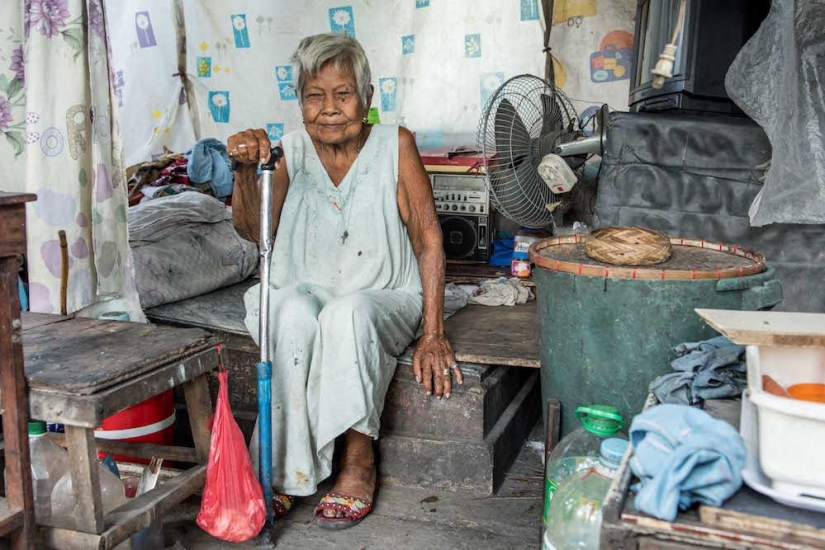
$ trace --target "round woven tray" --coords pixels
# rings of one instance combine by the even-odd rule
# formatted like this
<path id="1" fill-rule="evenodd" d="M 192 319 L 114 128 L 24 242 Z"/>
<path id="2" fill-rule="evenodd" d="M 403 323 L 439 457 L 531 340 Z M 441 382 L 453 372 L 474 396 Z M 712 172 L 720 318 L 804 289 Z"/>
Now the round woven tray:
<path id="1" fill-rule="evenodd" d="M 661 232 L 646 228 L 638 227 L 605 227 L 593 230 L 590 234 L 584 245 L 587 256 L 594 260 L 612 265 L 631 266 L 645 266 L 658 264 L 666 261 L 671 257 L 672 247 L 668 237 Z"/>
<path id="2" fill-rule="evenodd" d="M 754 251 L 736 246 L 705 241 L 700 239 L 678 238 L 670 238 L 673 253 L 668 260 L 653 267 L 627 267 L 611 265 L 593 260 L 587 256 L 584 245 L 589 237 L 585 235 L 572 235 L 568 236 L 553 237 L 534 243 L 530 248 L 530 259 L 536 266 L 550 270 L 580 275 L 617 278 L 675 280 L 719 279 L 746 276 L 760 273 L 766 270 L 766 263 L 762 255 Z"/>

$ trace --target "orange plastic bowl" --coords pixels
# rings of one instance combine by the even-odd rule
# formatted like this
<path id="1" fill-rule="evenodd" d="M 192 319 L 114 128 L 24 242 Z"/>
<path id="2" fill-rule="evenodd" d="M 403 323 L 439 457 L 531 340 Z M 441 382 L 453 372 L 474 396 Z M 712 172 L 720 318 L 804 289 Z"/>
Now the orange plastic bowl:
<path id="1" fill-rule="evenodd" d="M 821 403 L 825 403 L 825 384 L 817 383 L 806 383 L 802 384 L 797 384 L 789 387 L 788 391 L 791 396 L 796 399 Z"/>

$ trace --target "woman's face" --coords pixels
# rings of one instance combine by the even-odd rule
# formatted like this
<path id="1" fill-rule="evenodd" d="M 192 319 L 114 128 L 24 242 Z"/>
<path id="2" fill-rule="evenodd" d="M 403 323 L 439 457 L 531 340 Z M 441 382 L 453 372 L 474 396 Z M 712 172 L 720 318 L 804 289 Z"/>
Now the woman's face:
<path id="1" fill-rule="evenodd" d="M 332 64 L 328 64 L 314 77 L 307 77 L 304 86 L 302 99 L 304 123 L 310 137 L 325 144 L 340 144 L 348 140 L 360 136 L 365 110 L 361 103 L 357 90 L 355 79 L 349 72 L 339 70 Z"/>

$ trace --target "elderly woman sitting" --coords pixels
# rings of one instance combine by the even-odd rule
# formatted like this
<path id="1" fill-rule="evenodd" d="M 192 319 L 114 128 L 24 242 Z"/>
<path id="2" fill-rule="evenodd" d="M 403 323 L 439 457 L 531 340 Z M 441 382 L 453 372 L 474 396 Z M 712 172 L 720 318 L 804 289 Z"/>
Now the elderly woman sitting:
<path id="1" fill-rule="evenodd" d="M 335 439 L 345 436 L 339 475 L 333 488 L 316 507 L 316 523 L 331 528 L 351 527 L 371 510 L 376 477 L 372 440 L 377 438 L 384 397 L 396 367 L 396 358 L 412 341 L 423 318 L 423 332 L 413 358 L 413 374 L 429 396 L 450 398 L 453 374 L 459 384 L 463 380 L 443 328 L 444 259 L 441 234 L 430 185 L 410 131 L 394 125 L 367 125 L 366 118 L 373 94 L 369 64 L 360 43 L 346 35 L 324 34 L 303 39 L 293 59 L 305 128 L 283 136 L 284 159 L 275 174 L 272 205 L 275 234 L 270 280 L 263 283 L 271 285 L 270 321 L 273 364 L 272 388 L 273 470 L 276 515 L 286 514 L 295 496 L 313 495 L 321 481 L 330 476 Z M 229 138 L 228 151 L 239 163 L 233 197 L 234 226 L 248 240 L 258 240 L 260 193 L 255 183 L 257 162 L 268 160 L 271 145 L 264 130 L 247 130 Z M 254 286 L 245 296 L 248 330 L 257 338 L 259 290 Z M 251 446 L 253 461 L 257 461 L 257 429 Z"/>

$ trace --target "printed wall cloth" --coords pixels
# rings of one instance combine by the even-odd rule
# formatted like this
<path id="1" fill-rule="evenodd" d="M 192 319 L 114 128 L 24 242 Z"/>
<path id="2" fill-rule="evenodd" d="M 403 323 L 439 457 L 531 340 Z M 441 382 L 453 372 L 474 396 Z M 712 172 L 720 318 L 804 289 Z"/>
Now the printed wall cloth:
<path id="1" fill-rule="evenodd" d="M 371 64 L 375 89 L 373 106 L 379 108 L 382 122 L 402 123 L 426 137 L 428 146 L 441 146 L 455 134 L 472 144 L 485 101 L 506 79 L 524 73 L 544 75 L 543 33 L 538 0 L 311 0 L 297 3 L 286 0 L 180 0 L 184 17 L 178 22 L 168 0 L 118 0 L 107 14 L 112 29 L 115 88 L 122 112 L 127 166 L 146 160 L 168 148 L 178 153 L 186 150 L 198 136 L 223 139 L 247 127 L 265 128 L 273 139 L 302 126 L 289 59 L 303 36 L 324 32 L 347 32 L 363 43 Z M 634 0 L 556 0 L 552 43 L 555 54 L 557 82 L 571 98 L 585 120 L 599 104 L 606 102 L 614 109 L 626 110 L 633 44 Z M 188 74 L 194 84 L 194 97 L 187 98 L 177 68 L 176 25 L 185 28 Z M 195 102 L 199 120 L 193 125 L 186 101 Z"/>
<path id="2" fill-rule="evenodd" d="M 58 231 L 63 230 L 67 233 L 69 267 L 67 308 L 70 313 L 95 305 L 104 309 L 109 300 L 119 299 L 118 309 L 126 309 L 133 320 L 143 320 L 135 289 L 127 234 L 125 186 L 117 111 L 111 108 L 109 62 L 104 8 L 100 0 L 8 0 L 0 3 L 0 165 L 3 169 L 1 190 L 36 193 L 38 200 L 27 207 L 28 268 L 31 311 L 59 313 L 61 260 Z"/>

